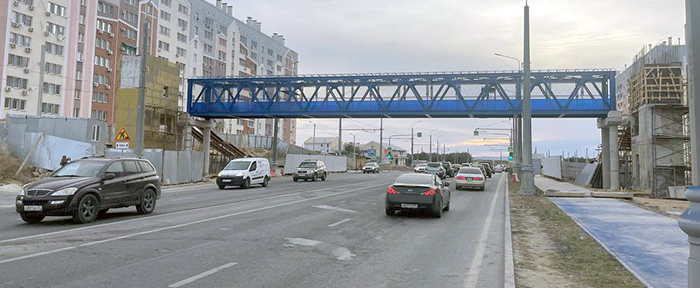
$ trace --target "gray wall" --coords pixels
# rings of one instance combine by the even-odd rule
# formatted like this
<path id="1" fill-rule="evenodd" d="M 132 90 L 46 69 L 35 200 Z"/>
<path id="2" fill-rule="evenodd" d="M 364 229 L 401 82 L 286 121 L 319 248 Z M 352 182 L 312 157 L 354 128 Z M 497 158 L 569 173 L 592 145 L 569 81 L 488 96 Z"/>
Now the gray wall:
<path id="1" fill-rule="evenodd" d="M 199 151 L 165 151 L 161 149 L 145 149 L 143 158 L 148 159 L 155 167 L 164 185 L 171 185 L 201 181 L 203 179 L 202 175 L 203 171 L 203 152 Z M 107 149 L 105 157 L 134 157 L 134 153 L 133 149 Z M 187 162 L 189 165 L 182 164 Z"/>

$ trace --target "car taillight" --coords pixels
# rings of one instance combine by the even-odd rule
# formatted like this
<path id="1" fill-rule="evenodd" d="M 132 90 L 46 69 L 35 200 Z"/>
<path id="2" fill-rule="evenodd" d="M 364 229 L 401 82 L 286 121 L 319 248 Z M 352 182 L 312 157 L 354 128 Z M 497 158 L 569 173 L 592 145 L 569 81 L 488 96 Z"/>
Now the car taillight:
<path id="1" fill-rule="evenodd" d="M 421 195 L 432 196 L 430 195 L 435 195 L 436 191 L 435 189 L 430 189 L 426 191 L 421 194 Z"/>
<path id="2" fill-rule="evenodd" d="M 454 179 L 459 180 L 466 180 L 466 177 L 464 176 L 458 176 Z"/>
<path id="3" fill-rule="evenodd" d="M 475 177 L 472 179 L 477 180 L 483 180 L 483 178 L 481 177 Z"/>
<path id="4" fill-rule="evenodd" d="M 387 192 L 387 194 L 399 194 L 399 192 L 392 187 L 388 187 Z"/>

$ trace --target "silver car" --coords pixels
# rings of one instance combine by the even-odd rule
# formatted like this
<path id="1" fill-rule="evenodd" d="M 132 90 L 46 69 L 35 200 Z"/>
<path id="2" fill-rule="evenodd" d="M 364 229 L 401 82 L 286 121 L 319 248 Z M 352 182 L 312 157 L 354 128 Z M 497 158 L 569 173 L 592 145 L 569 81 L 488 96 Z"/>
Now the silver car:
<path id="1" fill-rule="evenodd" d="M 445 179 L 446 177 L 446 172 L 441 162 L 431 162 L 427 164 L 427 173 L 433 174 L 437 175 L 440 179 Z"/>
<path id="2" fill-rule="evenodd" d="M 326 166 L 324 162 L 319 160 L 307 160 L 300 163 L 300 164 L 293 173 L 292 177 L 294 182 L 296 182 L 300 179 L 304 179 L 306 181 L 315 181 L 320 178 L 323 181 L 325 181 L 327 177 L 327 173 Z"/>
<path id="3" fill-rule="evenodd" d="M 419 164 L 415 166 L 414 171 L 416 173 L 427 173 L 427 164 Z"/>
<path id="4" fill-rule="evenodd" d="M 465 168 L 461 168 L 455 177 L 455 186 L 458 191 L 461 187 L 468 188 L 476 188 L 481 191 L 485 191 L 485 186 L 486 178 L 483 173 L 481 169 L 474 167 L 467 167 Z"/>

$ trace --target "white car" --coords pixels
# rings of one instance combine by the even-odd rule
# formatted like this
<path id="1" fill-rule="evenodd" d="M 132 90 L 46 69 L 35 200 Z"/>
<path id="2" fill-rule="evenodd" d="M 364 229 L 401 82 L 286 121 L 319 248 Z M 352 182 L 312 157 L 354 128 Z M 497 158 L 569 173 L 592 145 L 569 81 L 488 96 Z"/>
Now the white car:
<path id="1" fill-rule="evenodd" d="M 498 173 L 503 172 L 503 165 L 499 164 L 494 167 L 494 172 Z"/>
<path id="2" fill-rule="evenodd" d="M 236 186 L 245 189 L 249 188 L 251 184 L 260 184 L 264 187 L 267 187 L 270 180 L 270 165 L 267 159 L 263 158 L 241 158 L 230 161 L 222 171 L 217 176 L 216 182 L 219 189 L 223 189 L 227 186 Z"/>
<path id="3" fill-rule="evenodd" d="M 474 167 L 465 167 L 461 168 L 455 177 L 455 185 L 457 190 L 461 189 L 462 187 L 467 188 L 476 188 L 482 191 L 486 190 L 485 189 L 485 177 L 481 169 Z"/>

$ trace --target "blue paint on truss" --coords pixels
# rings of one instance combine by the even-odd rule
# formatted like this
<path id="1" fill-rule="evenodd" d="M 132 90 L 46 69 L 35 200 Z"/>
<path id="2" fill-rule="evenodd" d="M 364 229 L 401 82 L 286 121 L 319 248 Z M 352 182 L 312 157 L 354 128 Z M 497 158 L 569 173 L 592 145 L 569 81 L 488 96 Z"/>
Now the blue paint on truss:
<path id="1" fill-rule="evenodd" d="M 366 118 L 389 117 L 508 117 L 520 114 L 522 105 L 521 96 L 521 75 L 516 71 L 500 72 L 468 72 L 444 73 L 331 75 L 285 76 L 238 78 L 198 78 L 188 79 L 188 113 L 193 116 L 208 118 L 232 118 L 236 117 L 257 118 L 277 117 L 288 118 L 328 118 L 349 117 Z M 537 71 L 532 73 L 532 117 L 605 117 L 609 111 L 615 110 L 615 71 L 607 70 Z M 480 93 L 464 94 L 464 86 L 480 87 Z M 512 85 L 515 91 L 507 92 L 503 85 Z M 425 93 L 430 85 L 431 94 Z"/>

